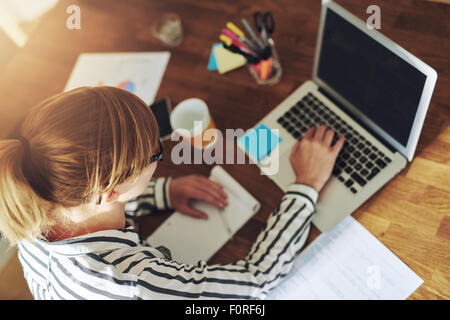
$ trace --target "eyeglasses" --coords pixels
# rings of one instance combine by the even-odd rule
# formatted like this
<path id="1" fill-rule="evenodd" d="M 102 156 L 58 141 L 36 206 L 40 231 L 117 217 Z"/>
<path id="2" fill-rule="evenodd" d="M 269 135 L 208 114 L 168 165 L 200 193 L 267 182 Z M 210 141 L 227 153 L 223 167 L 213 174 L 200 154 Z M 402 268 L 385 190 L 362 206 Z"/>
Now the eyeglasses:
<path id="1" fill-rule="evenodd" d="M 150 163 L 156 162 L 157 161 L 161 161 L 163 158 L 163 150 L 162 145 L 160 140 L 158 140 L 159 146 L 159 150 L 161 150 L 150 158 Z"/>

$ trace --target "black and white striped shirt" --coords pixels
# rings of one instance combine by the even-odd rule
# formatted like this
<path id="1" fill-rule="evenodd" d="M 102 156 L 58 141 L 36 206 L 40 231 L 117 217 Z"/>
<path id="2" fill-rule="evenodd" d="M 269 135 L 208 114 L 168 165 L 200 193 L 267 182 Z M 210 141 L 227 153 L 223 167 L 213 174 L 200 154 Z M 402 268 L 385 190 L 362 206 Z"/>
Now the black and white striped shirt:
<path id="1" fill-rule="evenodd" d="M 261 299 L 282 280 L 292 267 L 294 259 L 306 240 L 318 195 L 315 190 L 305 185 L 293 184 L 289 188 L 278 207 L 273 212 L 246 257 L 234 263 L 225 265 L 208 265 L 203 260 L 194 265 L 186 265 L 173 261 L 165 248 L 153 248 L 141 239 L 134 227 L 130 227 L 120 230 L 105 230 L 60 241 L 48 242 L 43 240 L 23 241 L 18 245 L 19 259 L 23 267 L 25 278 L 35 299 L 178 299 L 182 298 L 195 299 Z M 155 210 L 171 208 L 168 194 L 169 178 L 159 178 L 151 181 L 145 192 L 126 205 L 126 214 L 130 216 L 148 214 Z"/>

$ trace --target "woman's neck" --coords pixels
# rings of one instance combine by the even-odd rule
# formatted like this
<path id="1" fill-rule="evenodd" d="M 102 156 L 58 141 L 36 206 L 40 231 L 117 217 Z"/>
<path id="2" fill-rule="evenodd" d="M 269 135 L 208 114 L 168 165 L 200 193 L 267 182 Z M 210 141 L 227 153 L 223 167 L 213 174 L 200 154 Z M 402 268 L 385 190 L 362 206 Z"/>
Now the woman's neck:
<path id="1" fill-rule="evenodd" d="M 93 203 L 84 204 L 76 207 L 56 209 L 53 214 L 56 223 L 51 228 L 45 238 L 50 242 L 57 241 L 80 236 L 87 234 L 105 230 L 117 230 L 125 228 L 125 213 L 124 215 L 125 204 L 120 202 L 113 202 L 115 203 L 97 205 Z"/>

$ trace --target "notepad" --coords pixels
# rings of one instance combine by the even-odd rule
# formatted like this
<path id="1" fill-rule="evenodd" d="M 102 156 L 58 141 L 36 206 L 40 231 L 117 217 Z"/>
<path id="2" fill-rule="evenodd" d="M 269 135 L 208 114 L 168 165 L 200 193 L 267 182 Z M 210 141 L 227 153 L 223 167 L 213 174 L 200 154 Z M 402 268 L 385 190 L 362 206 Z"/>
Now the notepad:
<path id="1" fill-rule="evenodd" d="M 260 203 L 231 176 L 220 166 L 216 166 L 211 170 L 210 179 L 222 185 L 227 196 L 228 205 L 224 209 L 220 209 L 205 202 L 197 201 L 193 203 L 193 207 L 206 212 L 208 216 L 208 220 L 198 219 L 175 212 L 152 234 L 147 238 L 147 242 L 153 246 L 164 246 L 171 251 L 172 259 L 179 262 L 189 264 L 194 264 L 201 260 L 207 261 L 260 209 Z"/>
<path id="2" fill-rule="evenodd" d="M 208 64 L 208 70 L 213 70 L 211 71 L 217 70 L 217 64 L 214 52 L 214 49 L 223 45 L 220 43 L 216 43 L 214 44 L 213 44 L 209 59 Z"/>
<path id="3" fill-rule="evenodd" d="M 250 130 L 244 135 L 237 139 L 238 145 L 254 160 L 259 162 L 268 156 L 278 145 L 282 140 L 276 133 L 265 125 L 261 123 L 261 124 Z"/>
<path id="4" fill-rule="evenodd" d="M 247 61 L 245 57 L 239 54 L 230 51 L 226 49 L 222 46 L 218 46 L 218 47 L 213 49 L 216 61 L 218 72 L 221 74 L 234 70 L 245 65 Z"/>

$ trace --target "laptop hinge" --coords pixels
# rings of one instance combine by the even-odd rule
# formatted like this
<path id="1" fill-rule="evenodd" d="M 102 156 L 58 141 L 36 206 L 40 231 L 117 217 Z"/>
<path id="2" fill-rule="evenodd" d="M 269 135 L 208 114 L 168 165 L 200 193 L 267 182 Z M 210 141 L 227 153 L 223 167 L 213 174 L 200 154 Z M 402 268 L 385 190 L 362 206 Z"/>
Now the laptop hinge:
<path id="1" fill-rule="evenodd" d="M 318 86 L 318 88 L 319 92 L 323 94 L 325 96 L 336 105 L 346 114 L 350 117 L 356 122 L 360 125 L 371 134 L 392 152 L 394 153 L 398 151 L 392 147 L 386 140 L 373 130 L 353 116 L 346 108 L 345 106 L 336 99 L 329 94 L 320 86 Z"/>

